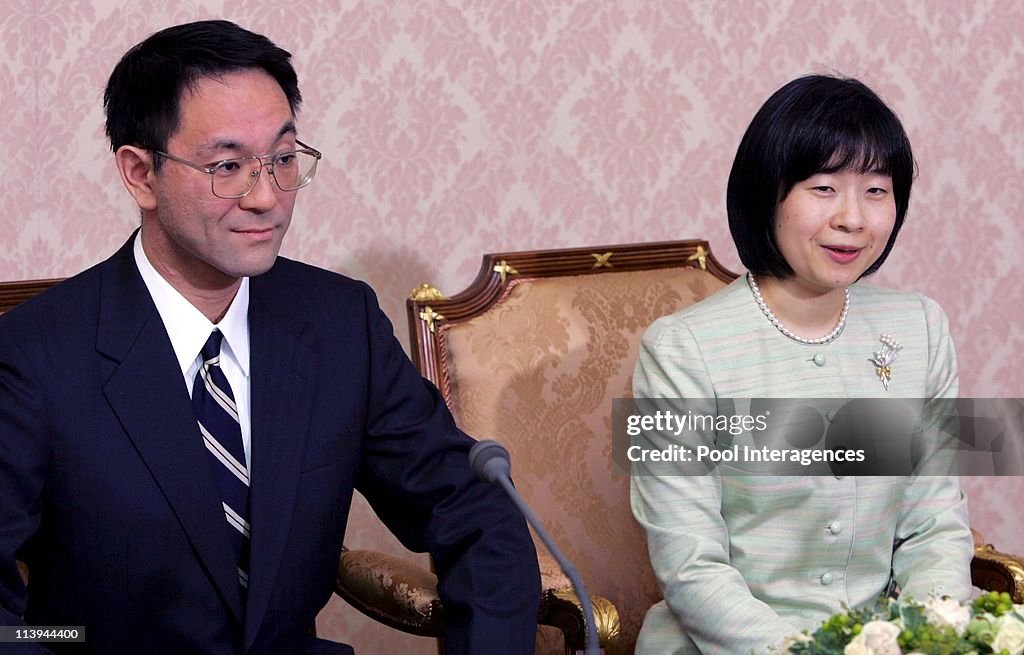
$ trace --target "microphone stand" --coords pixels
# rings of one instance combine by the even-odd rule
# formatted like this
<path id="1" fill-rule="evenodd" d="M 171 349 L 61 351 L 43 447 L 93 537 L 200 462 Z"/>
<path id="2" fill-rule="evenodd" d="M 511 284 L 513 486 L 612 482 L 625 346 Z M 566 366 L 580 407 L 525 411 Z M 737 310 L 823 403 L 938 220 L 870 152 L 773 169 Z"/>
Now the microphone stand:
<path id="1" fill-rule="evenodd" d="M 592 603 L 588 593 L 577 570 L 556 545 L 541 523 L 512 484 L 510 473 L 510 460 L 508 452 L 500 443 L 492 440 L 481 440 L 469 450 L 470 466 L 479 477 L 485 481 L 497 484 L 502 488 L 525 517 L 534 531 L 555 558 L 563 572 L 570 579 L 583 610 L 586 634 L 584 655 L 599 655 L 600 651 L 598 641 Z"/>

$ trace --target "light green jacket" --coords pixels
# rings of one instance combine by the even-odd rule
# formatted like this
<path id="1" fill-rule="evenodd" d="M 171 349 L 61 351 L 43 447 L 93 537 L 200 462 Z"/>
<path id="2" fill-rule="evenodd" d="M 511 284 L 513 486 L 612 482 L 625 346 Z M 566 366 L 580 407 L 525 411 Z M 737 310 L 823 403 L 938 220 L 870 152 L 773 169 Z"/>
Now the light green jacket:
<path id="1" fill-rule="evenodd" d="M 739 654 L 764 651 L 803 629 L 815 629 L 827 616 L 844 608 L 870 604 L 888 589 L 891 571 L 903 595 L 924 600 L 933 592 L 966 599 L 970 593 L 969 563 L 973 552 L 965 500 L 956 477 L 739 476 L 714 474 L 705 476 L 639 475 L 635 464 L 631 492 L 633 514 L 646 530 L 651 560 L 665 598 L 647 613 L 636 652 L 663 655 L 670 653 Z M 957 368 L 946 316 L 935 302 L 918 294 L 895 292 L 858 282 L 852 289 L 848 323 L 839 338 L 827 345 L 803 345 L 782 335 L 759 310 L 743 276 L 714 296 L 654 323 L 644 335 L 634 376 L 635 398 L 739 399 L 762 398 L 956 398 Z M 881 347 L 880 334 L 891 334 L 903 347 L 892 366 L 891 386 L 886 392 L 870 359 Z M 697 439 L 716 440 L 715 434 L 705 434 Z"/>

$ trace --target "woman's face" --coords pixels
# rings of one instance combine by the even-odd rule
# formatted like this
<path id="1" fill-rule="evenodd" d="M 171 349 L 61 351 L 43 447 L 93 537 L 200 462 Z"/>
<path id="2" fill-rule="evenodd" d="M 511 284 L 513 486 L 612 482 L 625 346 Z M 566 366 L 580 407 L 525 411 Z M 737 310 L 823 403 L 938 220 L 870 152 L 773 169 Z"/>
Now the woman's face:
<path id="1" fill-rule="evenodd" d="M 856 281 L 884 250 L 895 223 L 896 211 L 891 179 L 888 175 L 845 170 L 832 173 L 819 173 L 796 184 L 776 209 L 775 224 L 776 244 L 796 275 L 780 283 L 797 285 L 804 295 L 816 295 L 847 287 Z"/>

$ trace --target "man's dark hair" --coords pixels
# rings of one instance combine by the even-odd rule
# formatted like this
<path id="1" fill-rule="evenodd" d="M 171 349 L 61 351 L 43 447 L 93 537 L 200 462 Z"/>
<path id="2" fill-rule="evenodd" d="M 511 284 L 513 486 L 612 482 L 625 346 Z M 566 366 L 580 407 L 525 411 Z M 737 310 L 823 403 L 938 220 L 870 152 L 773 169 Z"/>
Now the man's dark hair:
<path id="1" fill-rule="evenodd" d="M 261 69 L 275 79 L 285 94 L 293 114 L 297 112 L 302 100 L 296 74 L 290 62 L 290 53 L 278 47 L 267 38 L 225 20 L 209 20 L 174 26 L 155 33 L 126 52 L 114 69 L 106 86 L 103 101 L 106 117 L 106 132 L 114 152 L 124 144 L 152 150 L 165 150 L 167 142 L 179 125 L 181 97 L 186 89 L 194 89 L 199 80 L 248 69 Z"/>
<path id="2" fill-rule="evenodd" d="M 755 275 L 783 279 L 793 276 L 793 271 L 780 252 L 775 237 L 776 209 L 796 184 L 816 174 L 852 170 L 862 173 L 881 173 L 891 176 L 896 210 L 896 220 L 889 240 L 880 256 L 863 274 L 869 275 L 879 268 L 890 252 L 906 216 L 914 173 L 914 162 L 909 140 L 898 118 L 872 90 L 858 80 L 812 75 L 793 80 L 774 93 L 757 112 L 740 143 L 728 181 L 727 208 L 730 229 L 742 262 Z"/>

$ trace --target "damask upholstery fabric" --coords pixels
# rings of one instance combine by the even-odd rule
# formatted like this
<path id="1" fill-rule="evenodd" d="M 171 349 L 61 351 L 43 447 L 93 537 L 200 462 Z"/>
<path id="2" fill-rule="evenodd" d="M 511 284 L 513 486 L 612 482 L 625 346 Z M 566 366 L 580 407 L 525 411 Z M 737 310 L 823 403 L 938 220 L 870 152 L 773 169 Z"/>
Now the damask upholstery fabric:
<path id="1" fill-rule="evenodd" d="M 346 581 L 356 587 L 355 591 L 360 598 L 370 598 L 384 607 L 387 613 L 400 616 L 406 611 L 411 612 L 410 621 L 417 621 L 429 616 L 441 602 L 436 590 L 437 578 L 425 569 L 390 556 L 372 551 L 350 551 L 342 554 L 341 565 L 345 570 Z"/>
<path id="2" fill-rule="evenodd" d="M 452 409 L 461 427 L 478 438 L 496 438 L 509 448 L 517 487 L 582 574 L 589 591 L 613 601 L 620 613 L 622 640 L 609 654 L 630 653 L 645 610 L 661 596 L 649 565 L 644 537 L 628 509 L 628 475 L 612 469 L 611 399 L 630 396 L 631 377 L 641 333 L 654 319 L 671 313 L 725 286 L 708 272 L 688 268 L 565 277 L 513 280 L 500 304 L 475 319 L 442 327 Z M 545 631 L 538 644 L 538 653 L 562 653 L 557 633 Z"/>

